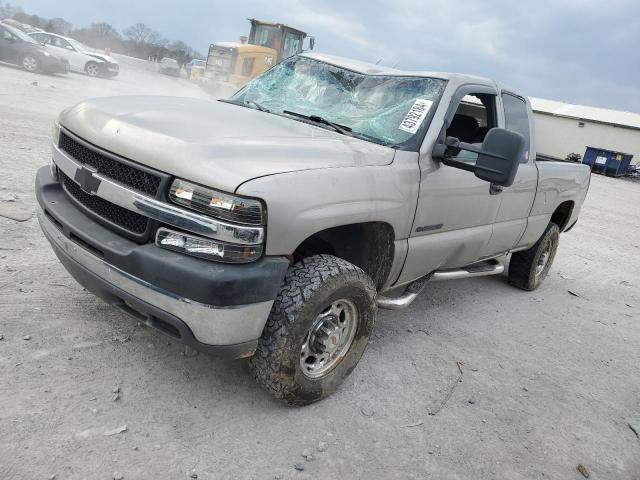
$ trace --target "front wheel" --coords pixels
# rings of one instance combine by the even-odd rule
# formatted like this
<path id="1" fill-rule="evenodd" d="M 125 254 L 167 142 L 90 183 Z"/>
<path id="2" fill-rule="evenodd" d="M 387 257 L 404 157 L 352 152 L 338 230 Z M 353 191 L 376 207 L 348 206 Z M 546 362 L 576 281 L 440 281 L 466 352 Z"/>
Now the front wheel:
<path id="1" fill-rule="evenodd" d="M 256 351 L 250 362 L 251 369 L 256 380 L 274 397 L 283 400 L 290 405 L 301 406 L 315 402 L 333 393 L 355 367 L 364 352 L 373 327 L 377 312 L 375 287 L 370 277 L 358 267 L 342 259 L 328 255 L 316 255 L 302 260 L 291 267 L 276 299 Z"/>
<path id="2" fill-rule="evenodd" d="M 93 62 L 90 62 L 86 65 L 85 70 L 86 72 L 89 76 L 96 77 L 100 75 L 100 67 L 97 63 Z"/>
<path id="3" fill-rule="evenodd" d="M 21 57 L 21 66 L 26 70 L 30 72 L 38 72 L 40 69 L 40 61 L 35 55 L 31 54 L 27 54 Z"/>
<path id="4" fill-rule="evenodd" d="M 538 241 L 530 249 L 514 253 L 509 264 L 509 282 L 515 286 L 528 291 L 534 290 L 538 288 L 546 277 L 554 259 L 559 242 L 559 227 L 554 223 L 550 223 Z"/>

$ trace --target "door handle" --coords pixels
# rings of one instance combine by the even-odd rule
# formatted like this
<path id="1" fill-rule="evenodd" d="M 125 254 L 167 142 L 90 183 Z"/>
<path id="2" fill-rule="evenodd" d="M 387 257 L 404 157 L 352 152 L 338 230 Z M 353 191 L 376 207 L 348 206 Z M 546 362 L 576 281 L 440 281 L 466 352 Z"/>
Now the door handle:
<path id="1" fill-rule="evenodd" d="M 490 194 L 493 195 L 497 195 L 503 192 L 504 188 L 503 186 L 495 184 L 491 183 L 493 184 L 490 184 Z"/>

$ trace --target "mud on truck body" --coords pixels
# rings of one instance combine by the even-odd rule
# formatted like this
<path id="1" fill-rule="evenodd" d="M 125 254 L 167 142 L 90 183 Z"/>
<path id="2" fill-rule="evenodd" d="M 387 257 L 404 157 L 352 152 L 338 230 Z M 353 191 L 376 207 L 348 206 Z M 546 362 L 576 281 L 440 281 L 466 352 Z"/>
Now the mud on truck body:
<path id="1" fill-rule="evenodd" d="M 254 377 L 274 396 L 292 405 L 308 404 L 332 393 L 356 365 L 365 350 L 379 308 L 405 308 L 430 281 L 503 273 L 508 256 L 508 281 L 525 290 L 537 289 L 550 269 L 561 233 L 575 225 L 588 188 L 590 172 L 584 165 L 536 161 L 531 108 L 526 97 L 491 80 L 459 74 L 401 71 L 318 54 L 303 54 L 289 58 L 252 81 L 228 100 L 214 101 L 168 97 L 130 97 L 90 99 L 62 112 L 53 129 L 52 164 L 37 171 L 36 189 L 41 227 L 63 265 L 82 285 L 111 304 L 162 333 L 205 352 L 232 357 L 248 357 Z"/>

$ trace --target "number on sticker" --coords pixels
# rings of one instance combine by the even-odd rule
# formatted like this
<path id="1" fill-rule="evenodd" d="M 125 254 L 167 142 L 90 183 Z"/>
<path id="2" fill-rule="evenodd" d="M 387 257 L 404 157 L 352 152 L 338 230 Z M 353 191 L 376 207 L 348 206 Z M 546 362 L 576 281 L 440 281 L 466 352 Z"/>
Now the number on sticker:
<path id="1" fill-rule="evenodd" d="M 427 115 L 434 101 L 423 99 L 416 99 L 413 105 L 398 128 L 411 134 L 415 134 Z"/>

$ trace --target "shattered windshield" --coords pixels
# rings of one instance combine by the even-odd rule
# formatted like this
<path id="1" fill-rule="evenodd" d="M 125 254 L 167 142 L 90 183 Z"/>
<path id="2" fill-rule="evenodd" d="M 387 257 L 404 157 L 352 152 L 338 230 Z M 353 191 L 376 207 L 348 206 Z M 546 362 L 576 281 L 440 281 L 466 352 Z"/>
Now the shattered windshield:
<path id="1" fill-rule="evenodd" d="M 416 137 L 420 138 L 426 127 L 445 85 L 445 80 L 425 77 L 410 77 L 361 74 L 306 57 L 296 56 L 284 61 L 255 79 L 230 99 L 233 102 L 268 110 L 279 115 L 287 111 L 308 116 L 315 116 L 347 128 L 353 136 L 387 145 L 407 146 Z"/>

